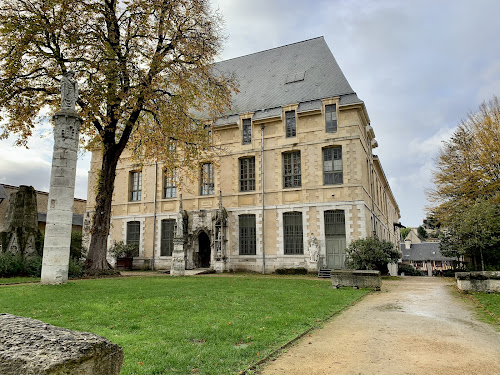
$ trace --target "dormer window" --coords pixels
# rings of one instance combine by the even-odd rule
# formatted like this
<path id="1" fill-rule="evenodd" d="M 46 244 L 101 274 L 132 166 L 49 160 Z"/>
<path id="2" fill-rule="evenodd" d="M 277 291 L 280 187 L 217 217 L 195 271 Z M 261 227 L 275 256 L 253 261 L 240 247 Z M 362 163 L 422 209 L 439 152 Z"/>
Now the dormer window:
<path id="1" fill-rule="evenodd" d="M 286 113 L 285 111 L 286 129 L 286 136 L 287 138 L 296 136 L 296 122 L 295 111 L 287 111 Z"/>
<path id="2" fill-rule="evenodd" d="M 337 130 L 337 121 L 336 104 L 331 104 L 333 105 L 325 105 L 325 114 L 326 132 L 329 133 L 336 132 Z"/>
<path id="3" fill-rule="evenodd" d="M 250 144 L 251 142 L 251 119 L 243 119 L 242 122 L 242 133 L 243 135 L 242 140 L 242 144 Z"/>

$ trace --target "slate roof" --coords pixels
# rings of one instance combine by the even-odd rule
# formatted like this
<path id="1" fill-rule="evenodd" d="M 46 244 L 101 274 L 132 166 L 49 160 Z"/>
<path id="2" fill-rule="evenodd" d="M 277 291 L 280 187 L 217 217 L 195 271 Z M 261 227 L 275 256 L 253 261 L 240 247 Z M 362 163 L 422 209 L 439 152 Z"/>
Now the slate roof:
<path id="1" fill-rule="evenodd" d="M 323 37 L 311 39 L 216 63 L 213 67 L 223 74 L 234 74 L 238 82 L 239 93 L 233 95 L 232 108 L 227 116 L 248 112 L 256 112 L 260 110 L 273 109 L 286 105 L 300 103 L 299 110 L 308 110 L 321 109 L 321 99 L 330 97 L 341 96 L 340 105 L 362 103 L 352 89 L 332 54 Z M 224 125 L 218 121 L 216 125 Z M 265 118 L 261 113 L 259 118 Z"/>
<path id="2" fill-rule="evenodd" d="M 410 249 L 405 249 L 405 244 L 401 244 L 401 250 L 403 254 L 402 260 L 423 261 L 429 261 L 436 260 L 440 261 L 449 260 L 449 261 L 456 260 L 456 258 L 446 257 L 442 255 L 440 251 L 438 242 L 423 242 L 419 244 L 412 244 Z"/>

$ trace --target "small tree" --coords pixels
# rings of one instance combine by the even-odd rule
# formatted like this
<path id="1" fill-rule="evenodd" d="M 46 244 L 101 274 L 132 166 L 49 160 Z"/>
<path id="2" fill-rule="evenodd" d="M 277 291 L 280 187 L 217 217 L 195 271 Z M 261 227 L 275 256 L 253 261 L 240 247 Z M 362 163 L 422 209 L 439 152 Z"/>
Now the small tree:
<path id="1" fill-rule="evenodd" d="M 388 273 L 387 263 L 397 262 L 400 257 L 400 253 L 395 248 L 393 243 L 388 241 L 382 241 L 372 238 L 364 238 L 352 242 L 346 250 L 346 254 L 348 255 L 347 266 L 352 269 L 367 270 L 379 270 L 383 275 Z"/>
<path id="2" fill-rule="evenodd" d="M 404 240 L 410 232 L 411 231 L 411 227 L 407 227 L 405 228 L 401 228 L 400 231 L 400 237 L 403 242 Z"/>
<path id="3" fill-rule="evenodd" d="M 428 238 L 428 234 L 424 227 L 423 226 L 419 226 L 417 229 L 417 231 L 418 235 L 421 240 L 424 240 Z"/>

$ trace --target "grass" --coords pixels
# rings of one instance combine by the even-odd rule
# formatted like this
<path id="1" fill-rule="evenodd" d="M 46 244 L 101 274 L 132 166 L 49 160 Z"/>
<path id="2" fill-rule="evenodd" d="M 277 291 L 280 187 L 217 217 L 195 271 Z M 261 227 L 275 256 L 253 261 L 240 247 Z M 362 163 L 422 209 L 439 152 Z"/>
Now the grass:
<path id="1" fill-rule="evenodd" d="M 500 330 L 500 293 L 491 293 L 471 292 L 466 296 L 474 303 L 478 310 L 481 319 L 487 322 L 496 326 L 497 330 Z"/>
<path id="2" fill-rule="evenodd" d="M 18 284 L 25 283 L 36 283 L 40 281 L 40 278 L 30 277 L 11 277 L 9 278 L 0 278 L 0 285 Z"/>
<path id="3" fill-rule="evenodd" d="M 366 294 L 367 290 L 339 289 L 329 289 L 330 281 L 255 276 L 225 277 L 200 276 L 183 278 L 161 277 L 146 277 L 99 279 L 71 282 L 61 286 L 21 285 L 0 288 L 0 312 L 35 318 L 54 325 L 76 330 L 92 332 L 106 337 L 124 348 L 125 358 L 121 374 L 233 374 L 246 369 L 304 331 L 319 325 L 332 314 L 341 310 Z"/>

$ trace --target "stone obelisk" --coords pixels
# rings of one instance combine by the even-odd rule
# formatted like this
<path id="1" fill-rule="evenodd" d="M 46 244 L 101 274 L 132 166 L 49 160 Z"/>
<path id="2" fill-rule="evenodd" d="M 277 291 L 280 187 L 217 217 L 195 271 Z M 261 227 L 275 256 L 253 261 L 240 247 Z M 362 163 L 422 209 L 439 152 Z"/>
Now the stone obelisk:
<path id="1" fill-rule="evenodd" d="M 41 279 L 41 284 L 62 284 L 67 282 L 70 250 L 73 210 L 76 169 L 79 136 L 79 132 L 82 121 L 76 112 L 75 105 L 78 95 L 78 86 L 75 80 L 73 72 L 67 72 L 61 80 L 61 110 L 53 116 L 54 126 L 54 144 L 45 234 Z"/>

